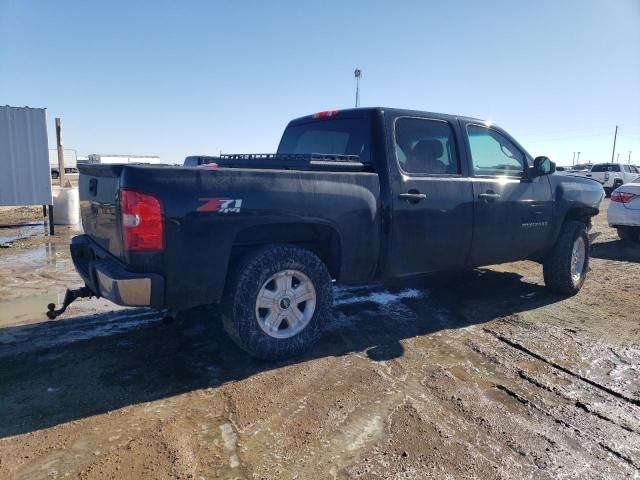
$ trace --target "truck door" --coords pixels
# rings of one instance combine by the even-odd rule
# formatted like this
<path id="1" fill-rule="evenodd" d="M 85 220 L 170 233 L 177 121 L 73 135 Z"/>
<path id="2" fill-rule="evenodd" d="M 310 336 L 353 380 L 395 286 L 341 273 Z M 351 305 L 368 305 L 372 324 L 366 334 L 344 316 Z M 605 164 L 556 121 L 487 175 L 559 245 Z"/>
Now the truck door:
<path id="1" fill-rule="evenodd" d="M 470 181 L 460 162 L 461 142 L 458 125 L 445 120 L 413 117 L 397 117 L 391 126 L 392 150 L 388 155 L 390 179 L 392 191 L 392 220 L 390 250 L 387 266 L 388 276 L 398 276 L 424 273 L 447 269 L 463 268 L 467 259 L 471 242 L 473 205 L 473 193 Z"/>
<path id="2" fill-rule="evenodd" d="M 527 158 L 524 152 L 500 130 L 483 125 L 465 123 L 473 177 L 474 209 L 473 236 L 470 260 L 471 265 L 486 265 L 511 261 L 526 258 L 543 249 L 547 244 L 551 229 L 553 210 L 553 204 L 550 182 L 547 176 L 531 178 Z"/>

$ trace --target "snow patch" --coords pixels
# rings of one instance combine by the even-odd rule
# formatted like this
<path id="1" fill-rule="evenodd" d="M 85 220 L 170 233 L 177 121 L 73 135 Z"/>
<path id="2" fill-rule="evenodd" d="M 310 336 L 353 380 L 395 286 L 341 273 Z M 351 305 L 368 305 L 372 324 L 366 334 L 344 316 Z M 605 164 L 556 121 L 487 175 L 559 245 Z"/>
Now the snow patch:
<path id="1" fill-rule="evenodd" d="M 394 294 L 388 291 L 374 292 L 364 296 L 358 296 L 346 297 L 344 296 L 350 292 L 342 290 L 338 291 L 338 298 L 335 299 L 334 304 L 337 305 L 346 305 L 371 302 L 381 305 L 389 305 L 389 304 L 401 301 L 402 299 L 411 298 L 417 299 L 422 297 L 423 293 L 415 289 L 406 289 Z"/>

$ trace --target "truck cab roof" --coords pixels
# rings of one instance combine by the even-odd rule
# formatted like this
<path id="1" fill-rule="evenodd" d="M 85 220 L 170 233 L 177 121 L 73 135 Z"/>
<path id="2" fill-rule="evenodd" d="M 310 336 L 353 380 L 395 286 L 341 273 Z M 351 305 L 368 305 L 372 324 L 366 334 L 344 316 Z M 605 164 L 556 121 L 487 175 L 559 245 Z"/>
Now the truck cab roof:
<path id="1" fill-rule="evenodd" d="M 354 108 L 338 110 L 328 110 L 296 118 L 290 121 L 288 125 L 293 125 L 325 118 L 349 118 L 370 116 L 375 113 L 381 113 L 388 114 L 392 116 L 419 116 L 452 121 L 456 119 L 474 122 L 488 123 L 486 120 L 465 116 L 424 111 L 386 107 L 362 107 L 360 108 Z"/>

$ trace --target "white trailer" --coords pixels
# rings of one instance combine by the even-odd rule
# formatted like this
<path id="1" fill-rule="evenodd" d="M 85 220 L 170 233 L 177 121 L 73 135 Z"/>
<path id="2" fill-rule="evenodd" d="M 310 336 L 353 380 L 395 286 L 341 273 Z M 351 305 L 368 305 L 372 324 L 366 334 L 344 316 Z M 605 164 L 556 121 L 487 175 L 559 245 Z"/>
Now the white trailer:
<path id="1" fill-rule="evenodd" d="M 160 156 L 128 155 L 106 154 L 90 154 L 88 157 L 89 163 L 108 164 L 134 163 L 161 164 Z"/>
<path id="2" fill-rule="evenodd" d="M 76 150 L 70 149 L 64 149 L 63 154 L 65 173 L 68 174 L 78 173 L 77 168 L 77 154 Z M 49 149 L 49 162 L 51 171 L 51 175 L 54 179 L 59 177 L 59 170 L 57 149 Z"/>

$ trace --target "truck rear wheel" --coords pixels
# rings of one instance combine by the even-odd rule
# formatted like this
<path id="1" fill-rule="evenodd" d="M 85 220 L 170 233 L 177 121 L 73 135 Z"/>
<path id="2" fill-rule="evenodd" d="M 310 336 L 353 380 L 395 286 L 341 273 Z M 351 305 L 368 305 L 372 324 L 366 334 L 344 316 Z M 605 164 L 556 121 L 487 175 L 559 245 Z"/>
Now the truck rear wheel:
<path id="1" fill-rule="evenodd" d="M 235 343 L 255 357 L 272 360 L 294 356 L 308 349 L 319 337 L 331 314 L 333 302 L 331 277 L 322 260 L 308 250 L 288 245 L 270 245 L 257 250 L 244 259 L 236 270 L 226 290 L 222 313 L 224 328 Z"/>
<path id="2" fill-rule="evenodd" d="M 555 292 L 570 295 L 578 293 L 584 283 L 589 266 L 589 241 L 584 223 L 570 220 L 564 223 L 556 243 L 543 262 L 543 270 L 545 283 L 548 288 Z"/>

